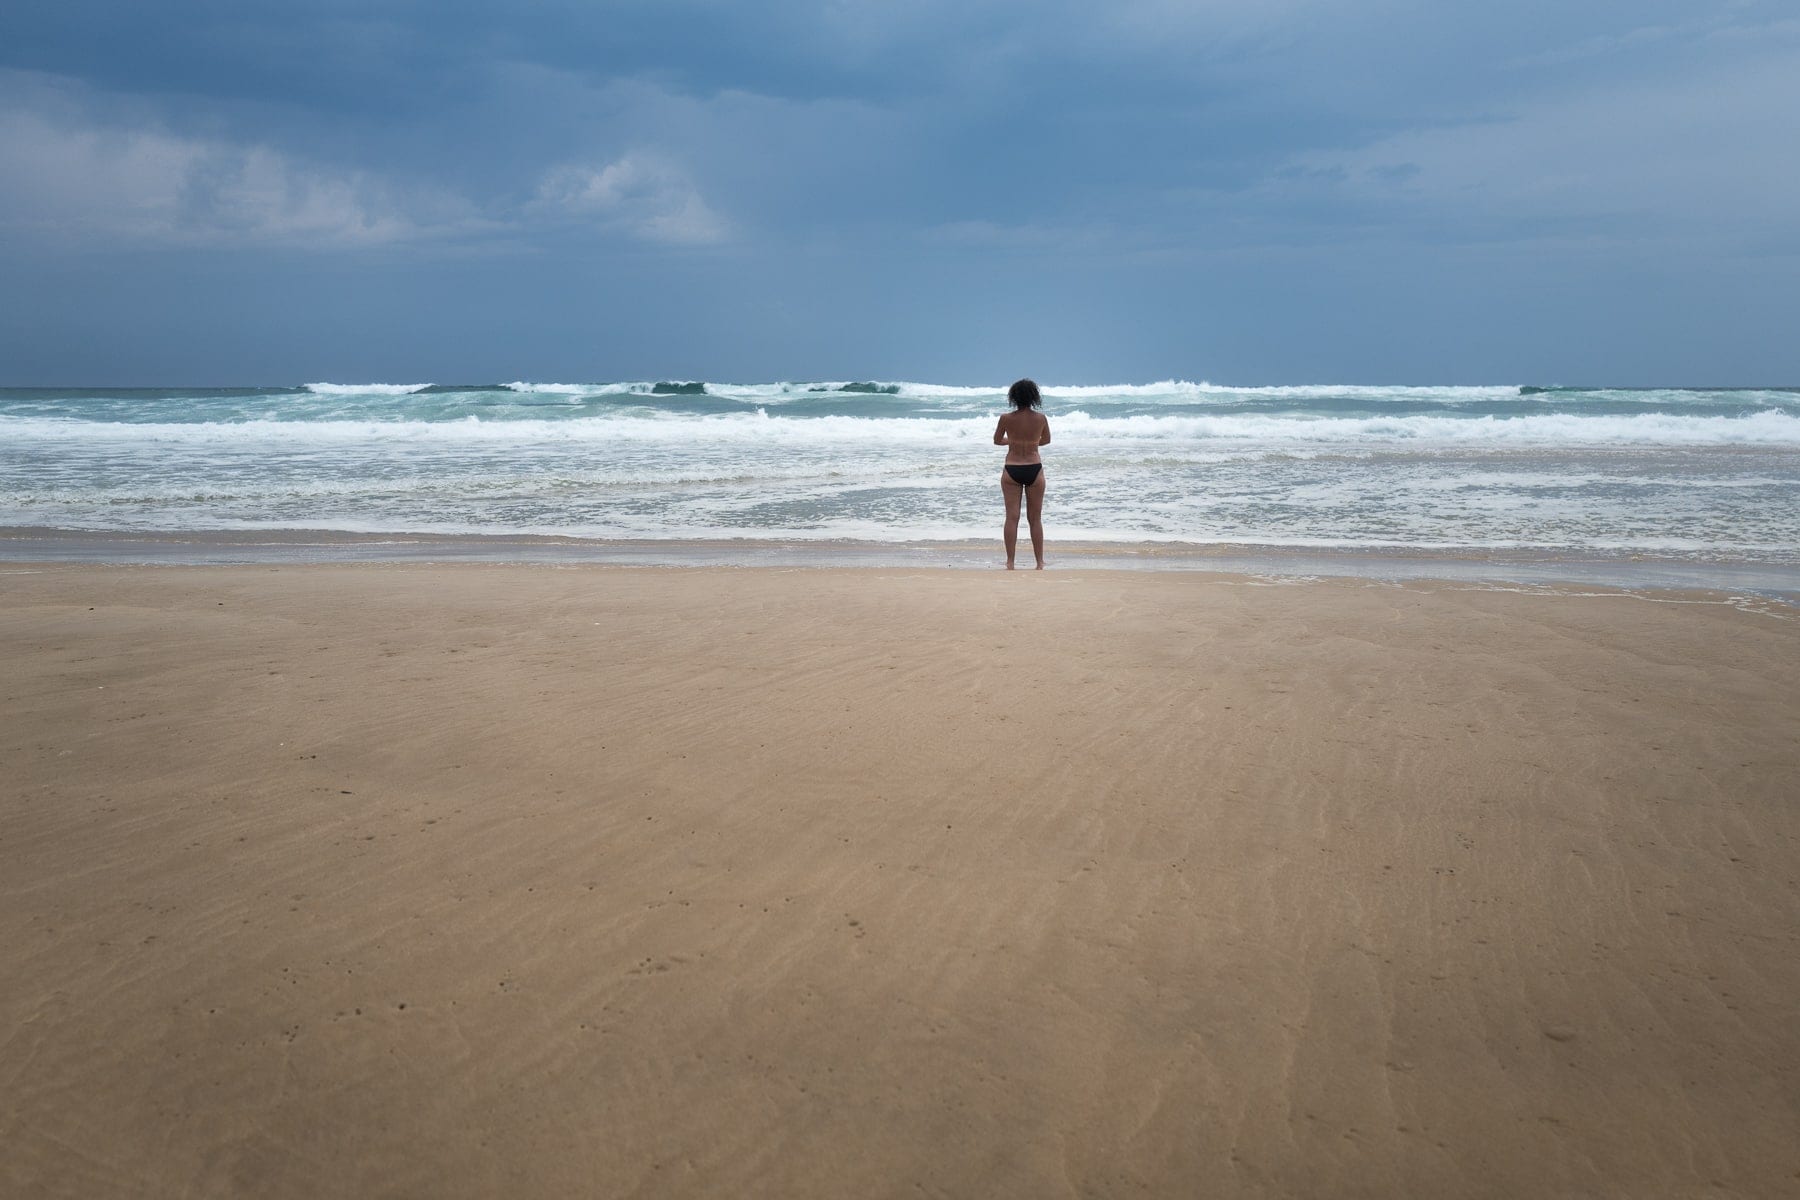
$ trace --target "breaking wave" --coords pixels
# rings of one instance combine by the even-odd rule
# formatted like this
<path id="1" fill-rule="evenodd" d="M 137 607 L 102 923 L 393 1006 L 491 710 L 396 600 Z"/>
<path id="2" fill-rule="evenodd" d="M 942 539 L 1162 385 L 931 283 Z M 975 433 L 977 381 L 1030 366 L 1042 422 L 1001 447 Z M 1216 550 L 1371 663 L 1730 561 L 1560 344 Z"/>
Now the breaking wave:
<path id="1" fill-rule="evenodd" d="M 419 393 L 432 389 L 433 385 L 424 383 L 420 384 L 340 384 L 324 382 L 302 384 L 304 390 L 313 394 L 337 396 L 372 395 L 389 396 Z"/>
<path id="2" fill-rule="evenodd" d="M 834 415 L 788 416 L 766 410 L 704 414 L 671 412 L 648 415 L 634 410 L 602 416 L 496 419 L 467 415 L 445 420 L 252 420 L 213 422 L 100 422 L 61 417 L 0 417 L 0 431 L 15 441 L 129 442 L 203 444 L 304 444 L 426 442 L 446 443 L 683 442 L 770 444 L 958 443 L 989 438 L 988 417 L 877 418 Z M 1499 417 L 1493 416 L 1400 415 L 1388 417 L 1334 417 L 1272 414 L 1103 416 L 1077 410 L 1057 415 L 1053 428 L 1060 443 L 1136 442 L 1195 443 L 1222 442 L 1321 447 L 1391 445 L 1479 447 L 1607 447 L 1800 446 L 1800 416 L 1767 409 L 1743 416 L 1693 416 L 1662 413 L 1592 416 L 1561 414 Z"/>

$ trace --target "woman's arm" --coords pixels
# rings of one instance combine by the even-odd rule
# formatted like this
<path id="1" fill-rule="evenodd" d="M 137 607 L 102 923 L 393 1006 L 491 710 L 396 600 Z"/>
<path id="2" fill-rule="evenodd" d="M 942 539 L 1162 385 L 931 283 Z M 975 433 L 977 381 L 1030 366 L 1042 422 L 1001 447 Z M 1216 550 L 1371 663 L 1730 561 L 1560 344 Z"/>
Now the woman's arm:
<path id="1" fill-rule="evenodd" d="M 1040 446 L 1050 444 L 1051 438 L 1050 425 L 1047 416 L 1041 418 L 1041 432 L 1038 443 Z"/>
<path id="2" fill-rule="evenodd" d="M 998 420 L 992 442 L 996 445 L 1007 445 L 1007 414 L 1003 414 Z"/>

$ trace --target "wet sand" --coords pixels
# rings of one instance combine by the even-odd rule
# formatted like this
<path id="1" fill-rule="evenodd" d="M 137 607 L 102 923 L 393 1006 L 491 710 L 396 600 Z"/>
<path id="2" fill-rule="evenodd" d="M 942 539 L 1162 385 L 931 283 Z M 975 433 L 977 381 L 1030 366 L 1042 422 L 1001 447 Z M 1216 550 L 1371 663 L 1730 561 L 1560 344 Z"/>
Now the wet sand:
<path id="1" fill-rule="evenodd" d="M 1800 1177 L 1800 618 L 1716 598 L 1519 594 L 1428 583 L 1267 583 L 1196 573 L 361 565 L 165 568 L 10 565 L 0 582 L 0 1195 L 1517 1196 L 1795 1195 Z"/>
<path id="2" fill-rule="evenodd" d="M 997 540 L 878 541 L 859 539 L 792 540 L 764 538 L 623 540 L 523 534 L 376 533 L 318 529 L 139 531 L 0 526 L 0 566 L 68 564 L 196 566 L 290 566 L 330 564 L 749 567 L 776 568 L 935 568 L 992 570 L 997 553 Z M 1078 541 L 1056 537 L 1051 546 L 1056 569 L 1191 571 L 1279 580 L 1346 578 L 1384 582 L 1429 581 L 1576 589 L 1593 586 L 1632 591 L 1723 590 L 1734 596 L 1800 607 L 1800 564 L 1778 561 L 1654 558 L 1640 554 L 1574 554 L 1533 549 L 1275 545 L 1266 544 Z"/>

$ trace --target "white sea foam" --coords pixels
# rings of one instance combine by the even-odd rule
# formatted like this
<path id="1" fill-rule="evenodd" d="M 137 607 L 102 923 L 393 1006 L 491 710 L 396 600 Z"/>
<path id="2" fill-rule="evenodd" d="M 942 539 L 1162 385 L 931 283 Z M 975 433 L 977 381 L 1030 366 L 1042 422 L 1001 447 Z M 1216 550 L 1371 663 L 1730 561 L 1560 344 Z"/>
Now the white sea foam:
<path id="1" fill-rule="evenodd" d="M 321 395 L 403 395 L 416 393 L 433 385 L 429 383 L 407 384 L 385 384 L 379 383 L 357 384 L 340 384 L 324 382 L 302 384 L 306 391 Z"/>
<path id="2" fill-rule="evenodd" d="M 1241 386 L 1175 380 L 1147 384 L 1079 386 L 1041 385 L 1041 393 L 1048 398 L 1073 400 L 1117 398 L 1150 399 L 1165 397 L 1184 399 L 1252 398 L 1273 399 L 1360 399 L 1372 402 L 1395 399 L 1448 403 L 1511 400 L 1519 395 L 1515 386 L 1431 386 L 1323 385 Z"/>
<path id="3" fill-rule="evenodd" d="M 611 390 L 605 385 L 572 384 L 562 383 L 535 383 L 523 381 L 515 381 L 503 385 L 507 390 L 528 394 L 579 395 L 612 390 L 627 390 L 623 384 Z"/>
<path id="4" fill-rule="evenodd" d="M 1069 405 L 1187 410 L 1288 405 L 1300 411 L 1315 405 L 1342 407 L 1431 406 L 1450 409 L 1503 403 L 1510 410 L 1575 413 L 1595 404 L 1640 411 L 1651 408 L 1673 410 L 1759 404 L 1791 413 L 1800 407 L 1800 397 L 1792 391 L 1743 389 L 1727 393 L 1686 389 L 1521 389 L 1512 385 L 1377 385 L 1331 384 L 1245 386 L 1171 379 L 1146 383 L 1091 385 L 1041 385 L 1051 413 L 1065 412 Z M 829 381 L 745 383 L 705 382 L 703 395 L 779 408 L 797 404 L 853 405 L 863 400 L 878 405 L 896 399 L 951 414 L 1004 409 L 1007 385 L 955 385 L 916 381 Z M 695 392 L 670 390 L 668 381 L 537 382 L 518 380 L 489 388 L 473 387 L 444 395 L 466 399 L 496 390 L 594 401 L 623 396 L 640 396 L 651 406 L 695 396 Z M 428 385 L 354 384 L 312 384 L 309 391 L 332 396 L 397 395 L 419 391 Z"/>
<path id="5" fill-rule="evenodd" d="M 561 443 L 691 443 L 833 447 L 848 444 L 960 445 L 990 438 L 987 417 L 886 419 L 847 416 L 791 417 L 765 412 L 708 414 L 634 412 L 563 419 L 484 419 L 471 415 L 452 420 L 250 420 L 234 422 L 100 422 L 57 417 L 0 417 L 0 434 L 15 441 L 134 442 L 205 444 Z M 1056 444 L 1073 449 L 1128 443 L 1173 450 L 1231 444 L 1232 448 L 1490 448 L 1800 446 L 1800 416 L 1769 410 L 1739 417 L 1678 415 L 1663 413 L 1593 416 L 1554 414 L 1506 417 L 1460 417 L 1437 414 L 1384 417 L 1324 417 L 1247 414 L 1100 417 L 1078 409 L 1055 418 Z"/>
<path id="6" fill-rule="evenodd" d="M 1594 416 L 1565 414 L 1463 417 L 1432 414 L 1383 417 L 1324 417 L 1257 414 L 1101 417 L 1079 410 L 1058 417 L 1057 432 L 1070 438 L 1227 439 L 1261 442 L 1361 445 L 1419 442 L 1444 445 L 1593 446 L 1683 446 L 1745 444 L 1800 445 L 1800 417 L 1771 410 L 1740 417 L 1688 416 L 1661 413 Z"/>
<path id="7" fill-rule="evenodd" d="M 210 445 L 379 445 L 397 443 L 478 444 L 635 443 L 684 443 L 831 446 L 879 439 L 888 445 L 987 441 L 991 430 L 980 420 L 931 419 L 890 421 L 854 417 L 782 418 L 759 412 L 701 416 L 679 413 L 572 418 L 565 420 L 483 420 L 472 415 L 445 421 L 252 420 L 239 422 L 175 423 L 123 423 L 82 421 L 64 418 L 0 418 L 0 434 L 17 441 L 134 442 Z"/>
<path id="8" fill-rule="evenodd" d="M 1190 403 L 1239 400 L 1274 400 L 1403 401 L 1455 404 L 1521 400 L 1546 406 L 1611 401 L 1634 404 L 1691 403 L 1695 397 L 1722 395 L 1718 389 L 1683 389 L 1535 388 L 1523 391 L 1516 385 L 1379 385 L 1355 384 L 1241 385 L 1174 379 L 1151 382 L 1091 385 L 1039 383 L 1045 398 L 1069 401 L 1114 400 L 1149 404 L 1161 400 Z M 827 381 L 704 382 L 707 395 L 779 402 L 835 395 L 850 400 L 867 390 L 923 401 L 979 401 L 1003 406 L 1009 384 L 966 385 L 900 380 Z M 496 386 L 515 392 L 572 395 L 656 394 L 660 381 L 537 382 L 520 380 Z M 361 384 L 309 383 L 304 389 L 322 395 L 398 395 L 418 392 L 431 384 Z M 1728 393 L 1740 403 L 1759 400 L 1780 408 L 1796 403 L 1795 392 L 1778 389 L 1739 389 Z"/>
<path id="9" fill-rule="evenodd" d="M 1517 399 L 1520 389 L 1511 385 L 1462 386 L 1458 385 L 1309 385 L 1243 386 L 1181 380 L 1164 380 L 1138 384 L 1075 385 L 1039 384 L 1044 397 L 1059 400 L 1119 399 L 1124 400 L 1201 400 L 1243 397 L 1305 399 L 1429 400 L 1447 403 Z M 829 381 L 745 383 L 707 381 L 707 394 L 775 402 L 837 394 L 847 398 L 869 393 L 843 389 L 871 386 L 893 395 L 915 399 L 975 399 L 1004 404 L 1010 383 L 974 386 L 898 380 Z M 537 383 L 517 381 L 503 385 L 513 391 L 567 394 L 652 394 L 658 381 L 622 381 L 579 383 Z"/>

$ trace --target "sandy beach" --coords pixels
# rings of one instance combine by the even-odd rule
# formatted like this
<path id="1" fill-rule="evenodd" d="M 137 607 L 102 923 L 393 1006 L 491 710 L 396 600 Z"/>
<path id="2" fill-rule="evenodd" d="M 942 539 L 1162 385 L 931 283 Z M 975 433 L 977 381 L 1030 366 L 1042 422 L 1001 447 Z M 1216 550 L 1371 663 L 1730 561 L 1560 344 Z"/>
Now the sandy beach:
<path id="1" fill-rule="evenodd" d="M 1367 580 L 1287 584 L 1193 573 L 367 565 L 144 567 L 13 564 L 0 570 L 0 1188 L 5 1196 L 1796 1196 L 1800 1177 L 1800 613 L 1697 595 L 1554 595 Z"/>

